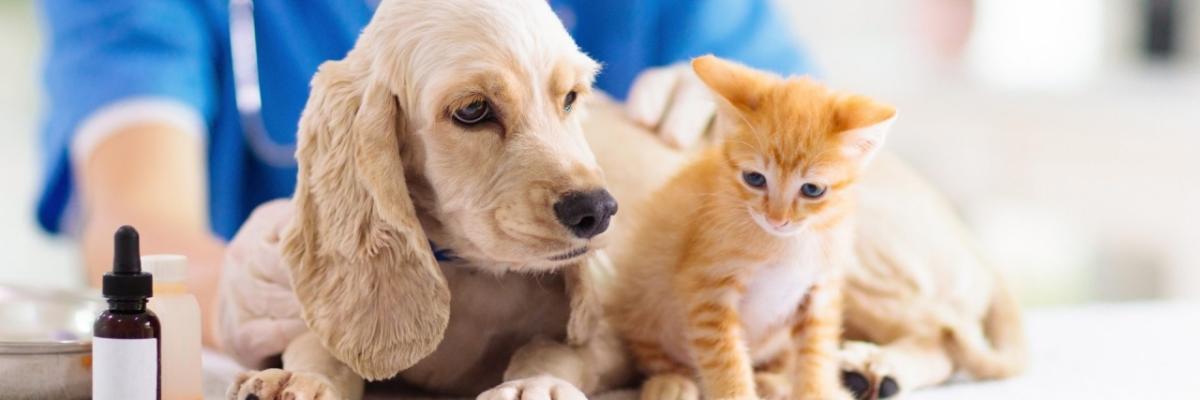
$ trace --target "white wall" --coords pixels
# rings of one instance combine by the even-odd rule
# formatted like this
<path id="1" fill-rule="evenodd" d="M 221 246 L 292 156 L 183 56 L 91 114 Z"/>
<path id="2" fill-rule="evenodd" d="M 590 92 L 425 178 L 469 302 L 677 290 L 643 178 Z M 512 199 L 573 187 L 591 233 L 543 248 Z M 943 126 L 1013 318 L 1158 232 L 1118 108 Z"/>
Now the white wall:
<path id="1" fill-rule="evenodd" d="M 36 228 L 33 216 L 35 194 L 40 170 L 37 166 L 36 135 L 39 108 L 37 71 L 41 42 L 36 27 L 36 21 L 32 5 L 26 1 L 0 1 L 0 49 L 4 50 L 0 63 L 0 187 L 4 188 L 0 193 L 0 284 L 14 284 L 44 287 L 81 287 L 83 283 L 74 247 L 64 240 L 52 240 Z"/>
<path id="2" fill-rule="evenodd" d="M 1200 156 L 1200 56 L 1200 4 L 1184 1 L 1192 18 L 1188 61 L 1174 66 L 1147 65 L 1137 58 L 1137 4 L 1129 0 L 1076 0 L 1059 2 L 1095 12 L 1075 14 L 1070 7 L 1054 19 L 1096 17 L 1090 22 L 1076 21 L 1061 28 L 1101 34 L 1021 42 L 1017 30 L 1034 29 L 1028 12 L 1015 22 L 993 14 L 976 16 L 976 28 L 987 31 L 987 41 L 975 36 L 962 61 L 937 59 L 922 35 L 921 8 L 957 0 L 839 1 L 800 0 L 783 2 L 797 20 L 796 29 L 825 67 L 826 77 L 834 86 L 861 91 L 895 103 L 902 114 L 888 146 L 908 157 L 963 209 L 988 248 L 1022 289 L 1027 301 L 1049 303 L 1099 298 L 1200 297 Z M 993 78 L 986 69 L 1004 63 L 1011 67 L 1075 65 L 1074 75 L 1047 82 L 1034 75 L 1026 85 Z M 978 10 L 1027 7 L 1029 11 L 1050 9 L 1043 0 L 978 0 Z M 1050 46 L 1099 46 L 1095 53 L 1035 51 Z M 1033 59 L 984 65 L 993 51 Z"/>

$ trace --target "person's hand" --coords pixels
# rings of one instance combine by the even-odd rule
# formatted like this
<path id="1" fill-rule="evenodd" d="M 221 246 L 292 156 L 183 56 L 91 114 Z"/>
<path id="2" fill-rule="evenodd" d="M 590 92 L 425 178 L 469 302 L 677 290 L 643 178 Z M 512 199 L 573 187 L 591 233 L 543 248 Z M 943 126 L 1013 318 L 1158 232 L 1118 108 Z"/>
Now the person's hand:
<path id="1" fill-rule="evenodd" d="M 677 148 L 686 148 L 691 146 L 706 133 L 715 115 L 716 105 L 710 91 L 694 73 L 689 63 L 680 63 L 669 66 L 644 70 L 635 80 L 628 95 L 626 105 L 627 113 L 636 122 L 650 128 L 666 143 Z"/>
<path id="2" fill-rule="evenodd" d="M 220 337 L 225 351 L 245 365 L 264 367 L 268 358 L 283 352 L 287 344 L 307 329 L 301 315 L 301 307 L 291 288 L 287 266 L 282 255 L 281 238 L 294 213 L 294 208 L 290 200 L 278 200 L 260 205 L 249 217 L 227 248 L 219 295 Z"/>

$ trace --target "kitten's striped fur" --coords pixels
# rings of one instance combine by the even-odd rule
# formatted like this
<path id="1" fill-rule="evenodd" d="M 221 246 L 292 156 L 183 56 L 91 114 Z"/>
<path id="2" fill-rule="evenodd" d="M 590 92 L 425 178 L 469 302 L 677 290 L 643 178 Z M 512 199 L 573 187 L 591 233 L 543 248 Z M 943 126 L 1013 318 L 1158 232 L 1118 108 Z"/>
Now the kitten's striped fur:
<path id="1" fill-rule="evenodd" d="M 721 117 L 733 122 L 722 128 L 723 142 L 704 152 L 636 211 L 643 213 L 629 242 L 615 250 L 620 271 L 611 309 L 614 322 L 649 379 L 643 388 L 642 399 L 746 399 L 769 398 L 832 399 L 846 395 L 839 386 L 836 355 L 841 326 L 841 266 L 852 257 L 850 219 L 853 208 L 852 183 L 880 144 L 895 110 L 862 97 L 833 93 L 807 78 L 782 79 L 706 55 L 692 62 L 698 76 L 725 101 Z M 820 198 L 803 197 L 799 190 L 805 182 L 827 188 Z M 750 171 L 764 175 L 766 185 L 756 189 L 742 176 Z"/>

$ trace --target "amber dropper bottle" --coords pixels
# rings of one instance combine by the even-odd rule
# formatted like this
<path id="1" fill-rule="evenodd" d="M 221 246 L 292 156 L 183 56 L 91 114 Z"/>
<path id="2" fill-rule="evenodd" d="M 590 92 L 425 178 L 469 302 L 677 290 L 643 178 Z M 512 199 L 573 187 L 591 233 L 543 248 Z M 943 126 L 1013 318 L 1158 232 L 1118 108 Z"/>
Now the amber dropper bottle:
<path id="1" fill-rule="evenodd" d="M 113 270 L 103 277 L 102 292 L 108 303 L 108 309 L 99 316 L 94 325 L 93 340 L 92 386 L 93 400 L 158 400 L 161 396 L 160 379 L 161 327 L 158 318 L 147 307 L 148 298 L 152 297 L 152 276 L 141 271 L 138 232 L 131 226 L 122 226 L 115 234 Z"/>

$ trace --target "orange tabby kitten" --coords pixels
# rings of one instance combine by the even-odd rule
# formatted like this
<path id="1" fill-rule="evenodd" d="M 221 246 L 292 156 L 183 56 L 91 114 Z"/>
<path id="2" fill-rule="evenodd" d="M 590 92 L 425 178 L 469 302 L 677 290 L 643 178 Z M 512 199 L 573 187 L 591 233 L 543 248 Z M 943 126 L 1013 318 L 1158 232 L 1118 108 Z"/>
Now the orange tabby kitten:
<path id="1" fill-rule="evenodd" d="M 657 192 L 640 212 L 644 213 L 628 243 L 615 249 L 619 275 L 611 309 L 614 324 L 627 340 L 643 372 L 650 375 L 641 393 L 644 400 L 793 398 L 808 399 L 850 398 L 840 385 L 836 359 L 841 323 L 840 269 L 851 257 L 851 219 L 854 180 L 881 145 L 896 111 L 864 97 L 831 92 L 807 77 L 783 79 L 707 55 L 693 60 L 694 71 L 722 100 L 723 142 L 702 154 Z"/>

